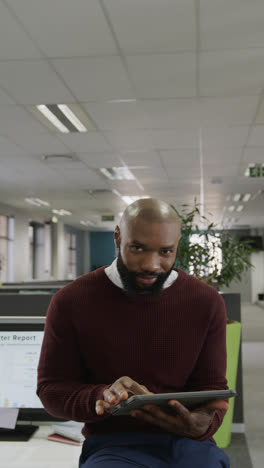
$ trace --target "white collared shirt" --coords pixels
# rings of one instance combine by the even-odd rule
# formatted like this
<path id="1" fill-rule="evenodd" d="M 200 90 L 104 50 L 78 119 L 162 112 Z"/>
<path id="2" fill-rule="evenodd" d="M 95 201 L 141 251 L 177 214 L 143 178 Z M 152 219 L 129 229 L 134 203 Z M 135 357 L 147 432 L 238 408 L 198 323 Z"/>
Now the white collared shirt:
<path id="1" fill-rule="evenodd" d="M 122 289 L 124 289 L 124 287 L 120 277 L 120 275 L 117 268 L 117 258 L 116 258 L 109 267 L 105 268 L 105 270 L 104 270 L 108 277 L 114 284 Z M 178 276 L 178 272 L 174 270 L 173 269 L 163 285 L 163 289 L 169 287 L 176 280 Z"/>

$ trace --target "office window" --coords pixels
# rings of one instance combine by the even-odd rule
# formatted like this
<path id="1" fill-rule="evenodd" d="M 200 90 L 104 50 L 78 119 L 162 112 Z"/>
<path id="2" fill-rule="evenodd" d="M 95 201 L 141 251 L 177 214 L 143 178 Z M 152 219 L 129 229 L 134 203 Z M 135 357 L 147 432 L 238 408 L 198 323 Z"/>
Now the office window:
<path id="1" fill-rule="evenodd" d="M 67 279 L 75 279 L 76 277 L 76 273 L 77 267 L 76 262 L 77 264 L 76 244 L 76 235 L 68 232 L 66 237 L 67 239 L 67 271 L 66 273 Z"/>
<path id="2" fill-rule="evenodd" d="M 207 243 L 205 236 L 200 236 L 197 234 L 193 234 L 190 238 L 190 243 L 193 245 L 198 244 L 204 247 L 206 244 L 209 251 L 210 256 L 214 257 L 207 265 L 206 267 L 202 266 L 199 269 L 199 277 L 208 276 L 213 273 L 216 269 L 218 274 L 220 274 L 222 267 L 222 254 L 221 243 L 218 233 L 214 236 L 209 235 L 208 237 L 209 241 Z M 194 266 L 190 262 L 189 269 L 189 273 L 194 275 Z"/>

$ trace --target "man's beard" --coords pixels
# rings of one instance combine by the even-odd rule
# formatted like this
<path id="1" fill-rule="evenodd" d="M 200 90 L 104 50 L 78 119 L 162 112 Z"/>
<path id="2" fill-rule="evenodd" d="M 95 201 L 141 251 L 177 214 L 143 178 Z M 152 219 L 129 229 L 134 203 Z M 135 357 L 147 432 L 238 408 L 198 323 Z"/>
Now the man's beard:
<path id="1" fill-rule="evenodd" d="M 166 273 L 156 273 L 144 271 L 145 272 L 139 272 L 129 271 L 123 261 L 121 254 L 119 249 L 117 260 L 117 268 L 126 293 L 130 296 L 134 297 L 139 296 L 160 296 L 162 293 L 164 284 L 174 267 L 174 263 L 171 269 Z M 139 287 L 135 279 L 139 276 L 145 277 L 143 276 L 152 276 L 157 278 L 153 285 L 146 287 Z"/>

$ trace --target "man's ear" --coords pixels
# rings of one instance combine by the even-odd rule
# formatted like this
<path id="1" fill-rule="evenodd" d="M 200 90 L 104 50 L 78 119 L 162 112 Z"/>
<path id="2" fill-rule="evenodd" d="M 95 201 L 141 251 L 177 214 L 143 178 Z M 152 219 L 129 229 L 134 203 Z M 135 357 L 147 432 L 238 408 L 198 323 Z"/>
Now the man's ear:
<path id="1" fill-rule="evenodd" d="M 121 243 L 120 234 L 120 229 L 118 225 L 115 227 L 114 236 L 114 243 L 115 241 L 116 248 L 120 248 L 120 241 Z"/>

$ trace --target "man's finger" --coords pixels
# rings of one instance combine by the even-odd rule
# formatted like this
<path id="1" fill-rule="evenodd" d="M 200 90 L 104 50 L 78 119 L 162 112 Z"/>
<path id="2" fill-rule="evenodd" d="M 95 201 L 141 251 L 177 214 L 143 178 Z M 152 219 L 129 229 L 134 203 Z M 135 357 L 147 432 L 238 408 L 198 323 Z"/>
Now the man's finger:
<path id="1" fill-rule="evenodd" d="M 190 411 L 179 402 L 180 401 L 175 400 L 171 400 L 170 402 L 169 400 L 169 405 L 174 409 L 181 418 L 185 420 L 190 419 Z"/>

